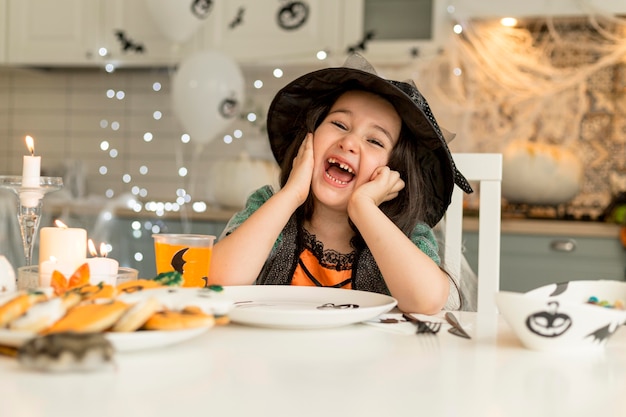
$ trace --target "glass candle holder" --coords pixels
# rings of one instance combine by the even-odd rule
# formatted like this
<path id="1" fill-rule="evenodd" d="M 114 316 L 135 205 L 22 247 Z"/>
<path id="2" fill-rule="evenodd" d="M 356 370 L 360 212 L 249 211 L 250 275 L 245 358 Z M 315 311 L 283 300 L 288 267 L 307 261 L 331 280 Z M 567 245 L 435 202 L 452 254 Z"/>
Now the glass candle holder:
<path id="1" fill-rule="evenodd" d="M 23 290 L 40 288 L 39 269 L 39 265 L 32 265 L 30 266 L 23 266 L 18 268 L 17 279 L 17 286 L 18 290 L 23 289 Z M 126 282 L 136 280 L 138 279 L 138 270 L 130 267 L 119 267 L 116 280 L 116 285 Z"/>
<path id="2" fill-rule="evenodd" d="M 48 193 L 60 190 L 63 186 L 62 178 L 58 177 L 40 177 L 39 182 L 39 186 L 32 186 L 26 187 L 22 185 L 22 176 L 0 176 L 0 188 L 8 189 L 14 192 L 17 197 L 17 204 L 18 210 L 17 214 L 22 238 L 26 266 L 32 265 L 32 254 L 37 233 L 38 228 L 41 220 L 41 214 L 44 196 Z"/>

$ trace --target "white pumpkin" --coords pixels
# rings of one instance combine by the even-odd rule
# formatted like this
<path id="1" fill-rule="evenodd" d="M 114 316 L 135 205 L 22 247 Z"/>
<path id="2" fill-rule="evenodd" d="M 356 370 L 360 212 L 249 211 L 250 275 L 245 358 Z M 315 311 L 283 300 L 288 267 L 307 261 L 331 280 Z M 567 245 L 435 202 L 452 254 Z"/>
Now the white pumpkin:
<path id="1" fill-rule="evenodd" d="M 215 201 L 221 206 L 232 208 L 239 208 L 243 207 L 248 196 L 255 190 L 265 185 L 271 184 L 276 191 L 279 186 L 279 167 L 275 162 L 265 159 L 257 159 L 251 158 L 247 152 L 242 152 L 237 159 L 225 159 L 216 161 L 213 165 L 210 171 L 210 185 Z"/>
<path id="2" fill-rule="evenodd" d="M 15 272 L 11 264 L 5 256 L 0 255 L 0 293 L 13 292 L 17 290 L 17 288 Z"/>
<path id="3" fill-rule="evenodd" d="M 512 203 L 523 203 L 541 205 L 556 205 L 565 203 L 573 199 L 580 190 L 583 178 L 583 167 L 579 158 L 572 152 L 566 148 L 547 144 L 517 140 L 510 143 L 503 152 L 503 167 L 502 196 Z"/>

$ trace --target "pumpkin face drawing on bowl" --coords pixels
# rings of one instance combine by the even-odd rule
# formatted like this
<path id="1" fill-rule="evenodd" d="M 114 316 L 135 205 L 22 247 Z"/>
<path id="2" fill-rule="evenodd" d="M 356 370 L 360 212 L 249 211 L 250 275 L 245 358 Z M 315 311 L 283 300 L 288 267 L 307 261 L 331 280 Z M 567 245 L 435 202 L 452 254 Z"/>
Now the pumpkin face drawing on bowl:
<path id="1" fill-rule="evenodd" d="M 559 303 L 557 302 L 549 302 L 548 306 L 553 307 L 552 311 L 545 310 L 529 315 L 526 321 L 526 325 L 530 331 L 540 336 L 547 337 L 557 337 L 565 333 L 572 326 L 572 319 L 567 315 L 557 311 Z"/>
<path id="2" fill-rule="evenodd" d="M 502 291 L 496 294 L 496 302 L 501 313 L 517 337 L 525 347 L 533 350 L 567 352 L 590 350 L 602 350 L 610 336 L 626 321 L 626 310 L 610 309 L 588 304 L 583 301 L 550 296 L 551 293 L 519 293 Z"/>

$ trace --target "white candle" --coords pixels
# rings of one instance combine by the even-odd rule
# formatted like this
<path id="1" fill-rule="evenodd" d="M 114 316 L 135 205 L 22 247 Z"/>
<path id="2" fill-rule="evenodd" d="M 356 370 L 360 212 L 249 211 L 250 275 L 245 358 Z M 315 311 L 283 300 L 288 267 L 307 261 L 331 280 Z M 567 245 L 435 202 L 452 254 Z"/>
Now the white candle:
<path id="1" fill-rule="evenodd" d="M 23 156 L 22 183 L 22 187 L 29 188 L 39 188 L 40 184 L 40 176 L 41 156 L 34 156 L 34 139 L 30 136 L 25 136 L 26 143 L 31 155 L 27 155 Z M 23 206 L 30 207 L 36 207 L 43 194 L 40 193 L 32 192 L 24 192 L 20 194 L 20 201 Z"/>
<path id="2" fill-rule="evenodd" d="M 69 228 L 57 220 L 56 223 L 58 227 L 43 227 L 40 231 L 40 244 L 39 251 L 40 269 L 41 263 L 53 259 L 62 265 L 67 265 L 71 270 L 69 277 L 79 267 L 86 262 L 87 244 L 87 233 L 85 229 L 79 228 Z"/>
<path id="3" fill-rule="evenodd" d="M 97 257 L 97 253 L 93 242 L 90 238 L 88 242 L 89 251 L 94 257 L 86 259 L 90 269 L 90 284 L 96 285 L 102 282 L 105 284 L 115 286 L 119 265 L 118 261 L 105 257 L 108 253 L 106 250 L 106 245 L 102 242 L 100 252 L 102 257 Z"/>

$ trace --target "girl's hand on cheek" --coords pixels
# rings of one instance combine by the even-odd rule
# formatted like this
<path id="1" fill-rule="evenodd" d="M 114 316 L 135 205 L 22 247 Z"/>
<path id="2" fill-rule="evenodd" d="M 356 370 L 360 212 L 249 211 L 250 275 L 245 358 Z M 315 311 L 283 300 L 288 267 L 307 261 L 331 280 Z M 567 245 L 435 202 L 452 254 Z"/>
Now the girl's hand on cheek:
<path id="1" fill-rule="evenodd" d="M 365 199 L 372 201 L 377 206 L 384 202 L 395 198 L 405 185 L 404 181 L 400 178 L 400 174 L 386 166 L 376 168 L 369 182 L 363 184 L 356 189 L 351 198 L 351 203 Z"/>
<path id="2" fill-rule="evenodd" d="M 286 183 L 284 189 L 294 193 L 300 205 L 305 201 L 308 196 L 311 183 L 314 164 L 313 145 L 313 134 L 309 132 L 301 145 L 297 154 L 293 161 L 292 170 Z"/>

